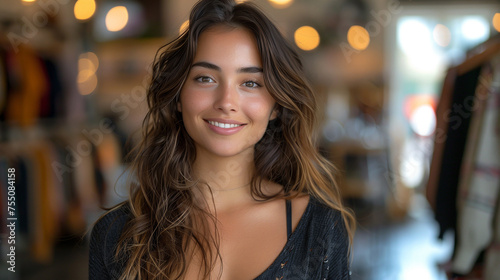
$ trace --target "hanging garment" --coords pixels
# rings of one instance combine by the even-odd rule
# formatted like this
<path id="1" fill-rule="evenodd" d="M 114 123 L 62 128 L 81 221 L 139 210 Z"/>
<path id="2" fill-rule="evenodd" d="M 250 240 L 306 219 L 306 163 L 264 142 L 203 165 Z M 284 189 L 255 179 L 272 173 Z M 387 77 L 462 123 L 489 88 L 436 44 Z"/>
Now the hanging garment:
<path id="1" fill-rule="evenodd" d="M 494 205 L 488 210 L 493 212 L 496 208 L 496 213 L 493 213 L 490 219 L 490 222 L 486 229 L 492 231 L 492 242 L 490 242 L 486 252 L 484 271 L 484 280 L 496 280 L 500 274 L 500 161 L 498 158 L 500 155 L 500 116 L 499 112 L 500 108 L 500 54 L 493 59 L 494 74 L 489 93 L 487 112 L 489 119 L 485 120 L 483 130 L 489 130 L 490 139 L 489 144 L 491 149 L 489 157 L 496 155 L 497 158 L 493 160 L 495 165 L 490 166 L 489 179 L 486 186 L 471 184 L 470 188 L 475 190 L 477 187 L 486 188 L 489 186 L 491 192 L 492 198 L 496 200 Z M 484 165 L 492 162 L 482 163 Z M 487 157 L 485 159 L 492 159 Z M 496 216 L 495 220 L 492 219 Z"/>
<path id="2" fill-rule="evenodd" d="M 463 108 L 455 107 L 461 104 L 454 104 L 452 99 L 456 90 L 455 86 L 458 82 L 456 77 L 461 76 L 463 80 L 465 74 L 473 75 L 475 69 L 479 68 L 497 54 L 500 50 L 500 36 L 494 36 L 483 43 L 470 50 L 470 56 L 460 64 L 449 69 L 446 75 L 443 85 L 441 95 L 436 112 L 436 130 L 434 140 L 434 148 L 430 166 L 430 171 L 426 188 L 426 197 L 432 209 L 436 212 L 436 201 L 438 194 L 439 182 L 443 165 L 443 155 L 446 144 L 449 138 L 448 132 L 450 121 L 454 120 L 456 126 L 456 119 L 460 120 L 462 113 L 464 115 Z M 472 93 L 475 89 L 475 87 L 471 84 L 469 88 Z M 440 237 L 442 237 L 443 230 L 441 230 Z M 456 133 L 452 133 L 453 136 L 457 136 Z M 451 114 L 454 109 L 455 115 Z M 474 81 L 474 76 L 470 78 Z M 436 218 L 437 220 L 440 215 L 437 215 Z M 462 149 L 457 151 L 461 153 Z M 458 159 L 461 156 L 457 155 Z M 459 114 L 457 117 L 457 111 Z"/>
<path id="3" fill-rule="evenodd" d="M 447 73 L 444 81 L 439 102 L 436 111 L 436 131 L 434 139 L 434 147 L 430 167 L 430 171 L 425 193 L 426 193 L 426 197 L 432 209 L 436 210 L 436 197 L 438 185 L 439 175 L 442 165 L 442 159 L 445 143 L 448 123 L 447 121 L 446 114 L 450 110 L 454 87 L 454 85 L 457 75 L 457 68 L 450 68 Z"/>
<path id="4" fill-rule="evenodd" d="M 59 75 L 59 69 L 56 64 L 56 62 L 49 58 L 43 58 L 42 60 L 48 84 L 47 92 L 42 97 L 40 104 L 40 118 L 49 118 L 62 117 L 62 113 L 64 104 L 64 95 L 62 85 Z"/>
<path id="5" fill-rule="evenodd" d="M 490 91 L 493 78 L 493 67 L 489 63 L 485 64 L 479 77 L 479 82 L 474 98 L 473 112 L 467 137 L 461 169 L 459 176 L 459 185 L 457 201 L 457 211 L 463 210 L 463 204 L 466 199 L 467 194 L 469 190 L 471 177 L 474 173 L 475 163 L 475 158 L 477 154 L 478 145 L 483 127 L 484 118 L 487 105 L 488 105 L 487 100 L 490 96 L 489 91 Z"/>
<path id="6" fill-rule="evenodd" d="M 460 194 L 457 198 L 458 214 L 457 245 L 452 264 L 452 272 L 465 275 L 471 271 L 479 255 L 491 242 L 493 235 L 492 225 L 500 185 L 500 152 L 499 147 L 500 136 L 497 129 L 498 116 L 500 72 L 499 63 L 495 60 L 492 68 L 488 65 L 484 66 L 480 77 L 474 100 L 474 107 L 470 132 L 467 138 L 467 144 L 460 179 Z"/>
<path id="7" fill-rule="evenodd" d="M 441 239 L 447 230 L 455 230 L 457 217 L 456 206 L 456 201 L 458 189 L 459 177 L 462 161 L 470 120 L 472 114 L 471 109 L 473 105 L 468 103 L 473 99 L 478 82 L 478 78 L 481 70 L 481 65 L 468 72 L 456 77 L 450 108 L 445 113 L 445 117 L 448 123 L 446 134 L 446 141 L 443 148 L 441 165 L 436 192 L 436 200 L 435 217 L 440 227 L 439 236 Z"/>
<path id="8" fill-rule="evenodd" d="M 484 264 L 484 280 L 497 280 L 500 273 L 500 208 L 498 206 L 500 199 L 500 195 L 497 199 L 497 205 L 496 218 L 494 223 L 493 234 L 493 239 L 492 243 L 488 247 L 486 253 Z"/>
<path id="9" fill-rule="evenodd" d="M 24 46 L 16 52 L 11 51 L 8 56 L 8 69 L 9 75 L 12 79 L 11 84 L 6 112 L 6 118 L 22 126 L 29 126 L 34 125 L 40 114 L 40 99 L 43 93 L 47 91 L 48 86 L 43 68 L 39 59 L 34 51 L 28 47 Z"/>
<path id="10" fill-rule="evenodd" d="M 56 240 L 60 232 L 61 226 L 61 210 L 59 209 L 63 204 L 61 203 L 62 195 L 55 186 L 54 179 L 55 176 L 51 168 L 52 159 L 50 146 L 45 142 L 38 142 L 32 149 L 36 165 L 38 175 L 38 179 L 32 191 L 36 194 L 34 208 L 32 212 L 35 227 L 32 233 L 32 252 L 35 259 L 40 262 L 48 262 L 52 260 Z"/>
<path id="11" fill-rule="evenodd" d="M 4 121 L 4 113 L 6 109 L 7 97 L 8 87 L 7 80 L 5 52 L 0 48 L 0 121 Z"/>
<path id="12" fill-rule="evenodd" d="M 18 167 L 16 170 L 16 194 L 16 198 L 18 209 L 18 213 L 20 217 L 23 217 L 23 219 L 19 219 L 19 232 L 28 233 L 29 219 L 33 218 L 28 214 L 29 205 L 28 198 L 28 194 L 30 190 L 28 184 L 31 174 L 29 174 L 29 161 L 23 156 L 19 154 L 19 160 Z"/>
<path id="13" fill-rule="evenodd" d="M 2 174 L 0 174 L 0 206 L 2 210 L 0 213 L 0 232 L 3 236 L 7 236 L 8 234 L 7 230 L 6 223 L 8 217 L 7 212 L 3 210 L 8 208 L 7 207 L 8 185 L 7 172 L 3 172 L 8 170 L 8 168 L 13 167 L 9 163 L 8 159 L 3 154 L 0 158 L 0 170 L 2 170 Z"/>

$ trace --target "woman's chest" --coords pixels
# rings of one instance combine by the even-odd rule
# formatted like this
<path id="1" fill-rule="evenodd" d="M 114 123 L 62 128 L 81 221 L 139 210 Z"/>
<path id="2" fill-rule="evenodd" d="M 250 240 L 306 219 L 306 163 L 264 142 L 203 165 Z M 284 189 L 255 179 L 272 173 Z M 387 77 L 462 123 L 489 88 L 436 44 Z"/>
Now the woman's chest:
<path id="1" fill-rule="evenodd" d="M 249 214 L 237 211 L 236 212 L 219 214 L 218 219 L 217 230 L 220 242 L 219 245 L 220 259 L 217 260 L 215 267 L 211 274 L 213 279 L 218 279 L 218 275 L 221 274 L 221 280 L 254 279 L 265 271 L 275 260 L 280 254 L 287 241 L 286 222 L 286 216 L 285 211 L 267 209 L 268 212 L 264 211 L 253 211 Z M 196 257 L 190 262 L 186 279 L 202 279 L 201 275 L 197 276 L 200 270 L 199 251 Z M 270 216 L 269 213 L 275 213 Z"/>

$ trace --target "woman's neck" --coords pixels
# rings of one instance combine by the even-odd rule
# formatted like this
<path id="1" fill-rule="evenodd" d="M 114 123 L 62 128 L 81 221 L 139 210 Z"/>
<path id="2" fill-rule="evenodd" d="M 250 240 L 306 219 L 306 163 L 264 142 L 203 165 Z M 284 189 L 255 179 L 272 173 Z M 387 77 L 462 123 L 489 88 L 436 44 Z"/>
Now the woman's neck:
<path id="1" fill-rule="evenodd" d="M 250 182 L 254 169 L 254 165 L 253 160 L 231 157 L 233 158 L 216 158 L 198 157 L 193 166 L 194 175 L 202 182 L 208 183 L 214 190 L 227 190 L 248 184 Z"/>
<path id="2" fill-rule="evenodd" d="M 195 176 L 199 181 L 198 187 L 205 200 L 209 202 L 214 201 L 208 204 L 215 204 L 217 208 L 225 208 L 237 203 L 241 203 L 244 199 L 250 201 L 251 197 L 250 189 L 252 176 L 254 173 L 254 166 L 253 155 L 245 154 L 237 155 L 233 157 L 220 157 L 210 156 L 203 154 L 197 154 L 197 158 L 193 166 L 193 171 Z"/>

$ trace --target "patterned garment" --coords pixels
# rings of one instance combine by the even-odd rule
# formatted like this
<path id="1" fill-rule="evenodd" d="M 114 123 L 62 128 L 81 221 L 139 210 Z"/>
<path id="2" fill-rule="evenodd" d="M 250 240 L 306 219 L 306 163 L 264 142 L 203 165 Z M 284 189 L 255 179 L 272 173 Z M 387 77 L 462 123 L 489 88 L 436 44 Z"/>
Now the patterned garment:
<path id="1" fill-rule="evenodd" d="M 500 187 L 500 133 L 499 129 L 500 81 L 500 55 L 496 55 L 491 61 L 489 65 L 485 65 L 479 79 L 478 86 L 474 98 L 473 114 L 460 178 L 459 194 L 457 198 L 458 214 L 457 245 L 452 267 L 453 272 L 464 275 L 471 271 L 481 251 L 485 250 L 492 242 L 495 232 L 492 227 L 494 217 L 497 206 Z M 490 266 L 490 269 L 498 269 L 500 262 Z M 494 259 L 492 255 L 490 261 Z M 496 242 L 500 241 L 498 237 Z"/>

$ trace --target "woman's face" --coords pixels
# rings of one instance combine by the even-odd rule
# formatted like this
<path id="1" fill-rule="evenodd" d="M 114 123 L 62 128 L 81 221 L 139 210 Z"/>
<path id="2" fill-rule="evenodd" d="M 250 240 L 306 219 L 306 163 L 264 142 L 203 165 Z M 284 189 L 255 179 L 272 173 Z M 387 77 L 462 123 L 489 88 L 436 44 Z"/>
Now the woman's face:
<path id="1" fill-rule="evenodd" d="M 262 65 L 255 38 L 250 32 L 242 28 L 230 28 L 226 26 L 215 26 L 203 32 L 199 37 L 196 54 L 187 79 L 181 91 L 178 109 L 182 114 L 184 124 L 188 133 L 195 142 L 197 155 L 221 156 L 226 157 L 246 153 L 253 154 L 254 145 L 261 139 L 267 127 L 269 120 L 276 117 L 275 102 L 264 85 Z"/>

